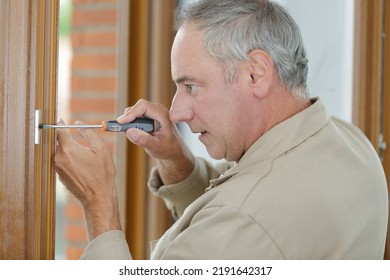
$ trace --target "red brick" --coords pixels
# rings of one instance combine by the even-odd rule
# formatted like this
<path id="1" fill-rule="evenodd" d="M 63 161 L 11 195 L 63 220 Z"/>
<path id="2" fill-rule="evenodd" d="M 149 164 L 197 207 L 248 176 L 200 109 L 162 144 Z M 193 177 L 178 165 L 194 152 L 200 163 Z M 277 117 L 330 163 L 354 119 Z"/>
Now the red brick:
<path id="1" fill-rule="evenodd" d="M 102 122 L 102 118 L 92 119 L 93 118 L 86 119 L 88 118 L 84 118 L 82 122 L 86 124 L 101 124 Z M 70 120 L 69 124 L 70 123 L 72 123 L 72 124 L 76 122 L 76 120 Z M 95 131 L 99 132 L 102 130 L 98 129 Z"/>
<path id="2" fill-rule="evenodd" d="M 95 118 L 88 118 L 86 117 L 81 120 L 83 123 L 88 124 L 97 124 L 101 123 L 102 120 L 98 118 L 98 116 Z M 80 121 L 77 119 L 70 119 L 69 122 L 70 124 L 74 124 L 76 121 Z M 83 113 L 80 114 L 83 115 Z M 81 117 L 83 117 L 82 115 Z"/>
<path id="3" fill-rule="evenodd" d="M 68 247 L 66 250 L 67 255 L 67 259 L 70 260 L 79 260 L 82 255 L 84 251 L 84 248 L 82 248 Z"/>
<path id="4" fill-rule="evenodd" d="M 115 70 L 116 68 L 116 55 L 114 54 L 95 54 L 77 53 L 79 54 L 74 54 L 72 61 L 72 69 L 75 70 Z"/>
<path id="5" fill-rule="evenodd" d="M 117 33 L 115 32 L 76 32 L 72 34 L 72 43 L 73 47 L 77 48 L 80 47 L 116 47 L 117 43 Z"/>
<path id="6" fill-rule="evenodd" d="M 71 86 L 72 92 L 84 91 L 107 92 L 111 92 L 109 93 L 115 92 L 116 88 L 116 78 L 114 77 L 87 77 L 73 76 L 71 80 Z"/>
<path id="7" fill-rule="evenodd" d="M 70 220 L 84 220 L 84 214 L 83 210 L 81 206 L 76 204 L 67 204 L 65 208 L 66 216 L 67 219 Z"/>
<path id="8" fill-rule="evenodd" d="M 92 4 L 101 3 L 116 3 L 119 1 L 117 0 L 73 0 L 73 4 L 77 5 L 78 4 L 90 4 L 94 3 Z"/>
<path id="9" fill-rule="evenodd" d="M 85 9 L 81 10 L 74 10 L 72 20 L 73 27 L 84 26 L 108 25 L 116 25 L 117 23 L 117 10 L 115 9 L 90 10 Z"/>
<path id="10" fill-rule="evenodd" d="M 66 230 L 66 236 L 67 240 L 77 242 L 86 242 L 88 241 L 88 237 L 87 230 L 85 226 L 78 225 L 74 225 L 70 224 L 71 225 L 67 225 Z"/>
<path id="11" fill-rule="evenodd" d="M 73 0 L 74 7 L 73 14 L 72 23 L 75 28 L 72 35 L 72 46 L 74 53 L 72 64 L 72 69 L 80 72 L 87 71 L 96 71 L 105 74 L 109 71 L 109 75 L 116 73 L 117 63 L 117 58 L 115 52 L 118 42 L 115 30 L 117 26 L 119 13 L 117 4 L 120 0 Z M 115 116 L 115 108 L 116 82 L 117 76 L 86 77 L 76 76 L 72 72 L 72 93 L 69 110 L 71 114 L 70 118 L 77 118 L 88 124 L 101 123 L 100 115 L 105 116 Z M 68 205 L 66 208 L 67 222 L 66 235 L 68 247 L 66 249 L 67 259 L 79 259 L 83 253 L 88 243 L 88 236 L 85 224 L 83 211 L 81 205 L 73 196 L 69 194 Z M 115 149 L 115 138 L 118 134 L 107 133 L 97 130 L 107 143 L 113 152 Z M 111 49 L 113 53 L 102 53 L 103 48 L 110 50 Z M 98 29 L 106 31 L 96 31 L 95 26 L 104 27 Z M 72 134 L 78 138 L 76 130 L 72 130 Z M 93 6 L 88 4 L 96 4 L 95 3 L 108 5 Z"/>
<path id="12" fill-rule="evenodd" d="M 71 112 L 75 113 L 86 112 L 94 112 L 109 113 L 113 113 L 115 110 L 115 100 L 113 99 L 72 99 L 70 102 L 70 108 Z"/>

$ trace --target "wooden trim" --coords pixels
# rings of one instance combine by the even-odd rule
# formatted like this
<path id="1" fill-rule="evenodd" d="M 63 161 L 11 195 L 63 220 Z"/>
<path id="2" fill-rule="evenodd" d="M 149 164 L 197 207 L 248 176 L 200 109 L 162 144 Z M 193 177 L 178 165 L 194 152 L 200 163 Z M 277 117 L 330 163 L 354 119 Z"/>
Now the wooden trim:
<path id="1" fill-rule="evenodd" d="M 35 170 L 34 205 L 30 205 L 33 209 L 35 223 L 31 227 L 35 233 L 33 237 L 30 241 L 33 248 L 38 248 L 32 251 L 33 259 L 53 259 L 55 254 L 54 242 L 55 232 L 55 174 L 53 156 L 55 152 L 55 130 L 43 130 L 41 133 L 41 145 L 35 145 Z M 37 40 L 32 42 L 36 47 L 36 78 L 35 87 L 36 91 L 35 108 L 41 110 L 42 123 L 55 123 L 57 118 L 56 116 L 57 66 L 58 40 L 58 27 L 59 1 L 45 0 L 46 1 L 38 0 L 34 4 L 38 7 L 37 30 Z"/>
<path id="2" fill-rule="evenodd" d="M 384 168 L 388 178 L 390 179 L 390 79 L 386 78 L 383 81 L 383 125 L 383 134 L 385 143 L 387 143 L 387 147 L 384 153 L 383 158 L 383 162 Z M 385 38 L 384 63 L 384 77 L 390 77 L 390 16 L 390 2 L 386 7 L 385 17 L 386 17 L 385 27 L 385 31 L 387 35 Z"/>
<path id="3" fill-rule="evenodd" d="M 168 108 L 170 107 L 174 93 L 174 89 L 171 74 L 171 66 L 170 57 L 171 49 L 174 37 L 173 23 L 174 19 L 174 13 L 176 6 L 176 0 L 167 0 L 163 1 L 157 0 L 152 0 L 150 23 L 150 32 L 151 36 L 150 41 L 150 78 L 149 85 L 150 83 L 149 97 L 152 101 L 161 103 Z"/>
<path id="4" fill-rule="evenodd" d="M 378 0 L 374 1 L 362 0 L 355 1 L 355 27 L 354 86 L 353 120 L 366 135 L 379 153 L 379 135 L 382 129 L 384 140 L 388 146 L 390 142 L 390 80 L 385 78 L 390 75 L 390 40 L 389 36 L 385 36 L 385 41 L 384 48 L 382 48 L 383 20 L 383 16 L 385 13 L 385 30 L 387 34 L 390 32 L 390 5 L 382 6 L 386 1 Z M 384 152 L 382 160 L 389 188 L 390 177 L 389 146 Z M 385 259 L 390 259 L 390 224 L 389 222 L 385 255 Z"/>
<path id="5" fill-rule="evenodd" d="M 127 148 L 127 169 L 126 173 L 127 177 L 126 210 L 126 216 L 125 231 L 131 252 L 134 259 L 145 259 L 145 234 L 146 212 L 146 172 L 147 160 L 144 150 L 139 147 L 132 144 L 128 141 Z M 133 104 L 139 99 L 147 97 L 148 83 L 148 48 L 149 40 L 148 36 L 149 24 L 149 1 L 132 1 L 130 3 L 129 49 L 128 94 L 128 104 Z"/>
<path id="6" fill-rule="evenodd" d="M 171 77 L 170 56 L 171 48 L 174 36 L 173 26 L 174 14 L 174 10 L 176 7 L 176 0 L 167 0 L 163 1 L 157 0 L 153 0 L 151 7 L 150 46 L 149 97 L 151 101 L 160 103 L 169 109 L 174 93 L 173 83 Z M 161 199 L 148 192 L 147 199 L 147 226 L 146 230 L 147 242 L 151 240 L 159 239 L 162 235 L 172 224 L 172 216 Z M 149 169 L 154 165 L 154 161 L 149 160 Z M 147 254 L 149 258 L 150 249 L 148 249 Z"/>
<path id="7" fill-rule="evenodd" d="M 139 98 L 146 98 L 154 102 L 159 102 L 169 108 L 173 95 L 173 87 L 170 68 L 170 51 L 174 35 L 173 28 L 173 17 L 176 0 L 149 0 L 147 1 L 130 1 L 129 43 L 128 85 L 128 105 L 134 104 Z M 150 249 L 149 242 L 160 237 L 172 225 L 172 218 L 162 201 L 151 195 L 146 189 L 147 177 L 153 162 L 147 157 L 142 149 L 129 143 L 127 147 L 127 167 L 126 222 L 126 236 L 134 259 L 144 259 L 149 257 Z"/>
<path id="8" fill-rule="evenodd" d="M 354 71 L 353 93 L 353 121 L 366 135 L 370 140 L 376 149 L 378 148 L 378 139 L 380 124 L 380 109 L 381 73 L 381 63 L 382 55 L 381 51 L 382 37 L 382 8 L 381 1 L 356 0 L 355 5 L 355 38 Z"/>
<path id="9" fill-rule="evenodd" d="M 127 0 L 120 0 L 118 3 L 119 12 L 118 33 L 118 48 L 117 63 L 118 67 L 117 76 L 117 86 L 116 105 L 117 115 L 123 114 L 124 110 L 128 105 L 128 92 L 129 82 L 128 84 L 129 70 L 128 58 L 129 56 L 129 32 L 130 10 L 130 2 Z M 126 194 L 127 190 L 126 183 L 127 175 L 126 177 L 127 167 L 127 150 L 128 140 L 123 134 L 116 138 L 116 150 L 115 158 L 117 173 L 117 190 L 119 206 L 120 218 L 122 226 L 126 224 Z"/>
<path id="10" fill-rule="evenodd" d="M 388 184 L 389 193 L 390 195 L 390 79 L 386 78 L 383 81 L 383 131 L 382 131 L 385 143 L 387 144 L 387 148 L 384 151 L 382 160 Z M 388 1 L 385 7 L 385 31 L 387 35 L 385 38 L 384 61 L 384 77 L 390 77 L 390 4 Z M 389 219 L 385 258 L 386 260 L 390 260 L 390 221 Z M 390 218 L 390 211 L 389 216 Z"/>
<path id="11" fill-rule="evenodd" d="M 42 135 L 41 140 L 43 144 L 35 146 L 34 141 L 34 117 L 36 108 L 42 110 L 44 121 L 55 121 L 55 91 L 56 41 L 57 27 L 55 23 L 57 16 L 58 1 L 44 0 L 1 0 L 0 5 L 0 35 L 2 39 L 0 43 L 0 88 L 1 94 L 0 125 L 1 129 L 0 148 L 1 152 L 0 159 L 1 170 L 0 203 L 1 207 L 0 218 L 0 257 L 4 259 L 52 259 L 54 254 L 54 171 L 51 161 L 54 150 L 54 134 Z"/>

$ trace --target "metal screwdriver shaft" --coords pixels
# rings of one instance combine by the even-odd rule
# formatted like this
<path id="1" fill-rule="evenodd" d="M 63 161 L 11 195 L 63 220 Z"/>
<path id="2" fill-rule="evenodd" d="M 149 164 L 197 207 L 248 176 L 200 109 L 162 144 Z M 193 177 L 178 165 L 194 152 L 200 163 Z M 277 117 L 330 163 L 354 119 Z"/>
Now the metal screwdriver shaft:
<path id="1" fill-rule="evenodd" d="M 108 121 L 103 121 L 101 125 L 93 124 L 94 125 L 86 124 L 63 125 L 61 124 L 57 125 L 51 124 L 40 124 L 39 127 L 41 129 L 50 129 L 54 128 L 54 129 L 77 128 L 100 128 L 104 131 L 116 132 L 125 131 L 130 128 L 135 128 L 140 129 L 146 132 L 151 133 L 156 132 L 160 127 L 160 123 L 156 120 L 145 118 L 136 118 L 135 120 L 129 123 L 121 124 L 114 120 Z"/>
<path id="2" fill-rule="evenodd" d="M 60 129 L 71 128 L 101 128 L 104 126 L 102 125 L 90 125 L 86 124 L 74 125 L 56 125 L 44 124 L 39 127 L 43 129 L 56 128 Z"/>

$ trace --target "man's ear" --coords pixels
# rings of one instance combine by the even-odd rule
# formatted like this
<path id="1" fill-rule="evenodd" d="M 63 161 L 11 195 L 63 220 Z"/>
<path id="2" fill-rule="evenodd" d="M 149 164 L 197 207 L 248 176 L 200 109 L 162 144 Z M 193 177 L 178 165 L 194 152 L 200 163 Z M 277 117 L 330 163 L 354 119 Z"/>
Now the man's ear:
<path id="1" fill-rule="evenodd" d="M 263 51 L 258 49 L 253 49 L 255 50 L 250 51 L 248 55 L 251 66 L 251 73 L 252 85 L 254 93 L 258 97 L 265 97 L 269 94 L 271 85 L 273 83 L 274 71 L 274 65 L 271 57 L 267 53 Z"/>

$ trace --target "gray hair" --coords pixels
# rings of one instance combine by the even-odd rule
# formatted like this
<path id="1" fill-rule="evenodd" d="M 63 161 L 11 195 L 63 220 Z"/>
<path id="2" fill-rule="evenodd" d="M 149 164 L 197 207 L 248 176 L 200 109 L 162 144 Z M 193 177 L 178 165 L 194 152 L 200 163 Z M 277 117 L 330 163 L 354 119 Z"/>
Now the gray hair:
<path id="1" fill-rule="evenodd" d="M 185 24 L 193 24 L 197 29 L 206 31 L 204 42 L 206 50 L 214 57 L 220 60 L 225 66 L 229 81 L 232 82 L 236 79 L 237 63 L 248 60 L 248 55 L 251 50 L 258 49 L 262 50 L 269 54 L 273 61 L 281 83 L 299 99 L 308 98 L 307 87 L 308 62 L 299 27 L 283 7 L 273 2 L 266 0 L 199 0 L 179 7 L 176 17 L 175 27 L 176 31 Z"/>

